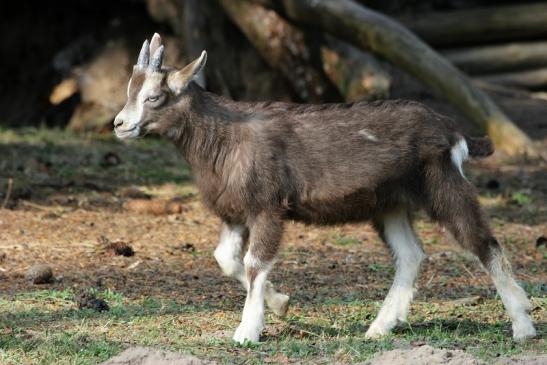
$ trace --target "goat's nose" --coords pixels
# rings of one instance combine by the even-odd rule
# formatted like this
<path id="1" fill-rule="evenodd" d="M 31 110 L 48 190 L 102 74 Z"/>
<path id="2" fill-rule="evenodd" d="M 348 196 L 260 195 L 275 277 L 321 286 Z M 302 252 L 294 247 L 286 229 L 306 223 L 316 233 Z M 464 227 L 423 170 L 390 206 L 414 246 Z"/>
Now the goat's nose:
<path id="1" fill-rule="evenodd" d="M 120 126 L 125 122 L 120 118 L 115 118 L 114 123 L 114 127 L 116 127 Z"/>

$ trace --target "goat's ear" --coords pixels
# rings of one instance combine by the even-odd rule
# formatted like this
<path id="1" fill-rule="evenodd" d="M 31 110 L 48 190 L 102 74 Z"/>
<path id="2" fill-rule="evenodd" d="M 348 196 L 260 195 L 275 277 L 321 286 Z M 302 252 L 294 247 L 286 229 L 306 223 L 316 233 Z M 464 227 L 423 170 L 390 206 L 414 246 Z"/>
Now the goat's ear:
<path id="1" fill-rule="evenodd" d="M 200 57 L 195 60 L 186 66 L 182 69 L 172 73 L 168 76 L 168 80 L 167 80 L 169 88 L 176 94 L 180 94 L 188 85 L 199 73 L 204 67 L 206 63 L 207 59 L 207 55 L 206 51 L 203 51 Z"/>

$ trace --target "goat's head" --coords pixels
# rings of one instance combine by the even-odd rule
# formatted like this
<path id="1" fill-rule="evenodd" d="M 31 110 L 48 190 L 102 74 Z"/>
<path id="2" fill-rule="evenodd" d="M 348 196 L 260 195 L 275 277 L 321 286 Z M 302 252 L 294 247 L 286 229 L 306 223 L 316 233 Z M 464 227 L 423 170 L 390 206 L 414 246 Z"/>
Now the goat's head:
<path id="1" fill-rule="evenodd" d="M 156 33 L 149 44 L 147 39 L 143 45 L 129 82 L 127 91 L 128 99 L 123 109 L 119 112 L 114 121 L 115 132 L 118 138 L 123 139 L 135 138 L 145 134 L 159 130 L 161 117 L 166 110 L 180 99 L 187 89 L 190 83 L 202 69 L 206 63 L 207 55 L 203 50 L 201 56 L 180 70 L 162 66 L 163 61 L 164 47 L 161 43 L 161 37 Z"/>

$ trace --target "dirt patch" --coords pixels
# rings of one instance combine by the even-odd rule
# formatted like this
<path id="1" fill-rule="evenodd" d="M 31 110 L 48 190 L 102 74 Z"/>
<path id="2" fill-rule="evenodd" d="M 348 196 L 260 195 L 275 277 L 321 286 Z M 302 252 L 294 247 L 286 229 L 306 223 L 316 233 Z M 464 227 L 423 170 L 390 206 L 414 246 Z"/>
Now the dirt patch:
<path id="1" fill-rule="evenodd" d="M 409 349 L 398 349 L 385 352 L 369 361 L 357 365 L 404 365 L 408 364 L 419 365 L 485 365 L 486 363 L 475 358 L 471 355 L 461 350 L 453 350 L 439 349 L 427 345 Z M 540 355 L 536 356 L 525 356 L 513 358 L 505 358 L 494 361 L 493 364 L 500 365 L 538 365 L 547 363 L 547 355 Z"/>
<path id="2" fill-rule="evenodd" d="M 385 352 L 369 361 L 355 365 L 405 365 L 409 364 L 418 365 L 485 365 L 486 363 L 461 350 L 455 350 L 439 349 L 427 345 L 408 349 L 398 349 Z M 195 357 L 178 353 L 146 347 L 133 347 L 124 351 L 120 354 L 101 364 L 102 365 L 213 365 L 218 364 L 213 361 L 199 359 Z M 541 365 L 547 363 L 547 355 L 540 355 L 536 356 L 523 356 L 512 358 L 504 358 L 494 361 L 493 364 L 498 365 Z"/>
<path id="3" fill-rule="evenodd" d="M 195 357 L 178 353 L 145 347 L 134 347 L 126 350 L 115 357 L 101 364 L 102 365 L 214 365 L 218 363 L 205 360 L 201 360 Z"/>
<path id="4" fill-rule="evenodd" d="M 427 345 L 409 349 L 398 349 L 382 353 L 382 354 L 367 362 L 360 364 L 361 365 L 405 365 L 407 364 L 422 365 L 483 365 L 484 363 L 476 359 L 472 356 L 460 350 L 453 350 L 437 349 Z"/>
<path id="5" fill-rule="evenodd" d="M 531 355 L 529 356 L 520 356 L 512 358 L 504 358 L 494 362 L 495 365 L 543 365 L 547 363 L 547 355 Z"/>

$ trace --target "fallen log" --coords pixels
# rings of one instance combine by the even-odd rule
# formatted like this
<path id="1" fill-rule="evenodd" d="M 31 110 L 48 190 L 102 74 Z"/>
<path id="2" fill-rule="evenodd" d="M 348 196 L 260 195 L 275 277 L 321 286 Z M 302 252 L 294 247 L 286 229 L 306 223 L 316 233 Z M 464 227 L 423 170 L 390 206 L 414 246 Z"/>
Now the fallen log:
<path id="1" fill-rule="evenodd" d="M 312 52 L 306 43 L 304 32 L 288 23 L 275 12 L 260 5 L 244 1 L 232 0 L 219 0 L 220 4 L 231 19 L 245 35 L 258 51 L 267 63 L 273 68 L 281 71 L 300 99 L 304 101 L 319 102 L 324 99 L 324 95 L 329 87 L 328 81 L 320 71 L 314 68 L 310 60 Z"/>
<path id="2" fill-rule="evenodd" d="M 344 42 L 338 40 L 332 37 L 326 36 L 325 43 L 321 48 L 321 55 L 324 72 L 342 95 L 345 101 L 352 102 L 366 100 L 373 100 L 381 98 L 388 98 L 392 81 L 390 74 L 386 71 L 375 57 L 369 53 L 358 49 Z"/>
<path id="3" fill-rule="evenodd" d="M 422 13 L 398 18 L 400 22 L 430 44 L 437 46 L 441 46 L 460 44 L 481 43 L 501 40 L 505 41 L 535 38 L 547 35 L 547 2 L 516 5 L 498 6 L 443 12 Z"/>
<path id="4" fill-rule="evenodd" d="M 323 37 L 319 42 L 311 43 L 309 34 L 292 25 L 273 11 L 256 4 L 250 3 L 246 1 L 220 0 L 221 4 L 230 17 L 238 26 L 256 48 L 271 67 L 281 70 L 296 92 L 301 100 L 316 102 L 325 101 L 325 91 L 330 88 L 328 80 L 332 83 L 346 101 L 370 100 L 388 96 L 391 81 L 389 75 L 372 55 L 355 48 L 332 37 Z M 316 53 L 320 53 L 321 62 L 311 59 Z M 314 62 L 323 68 L 324 74 L 315 68 Z"/>
<path id="5" fill-rule="evenodd" d="M 547 89 L 547 68 L 536 69 L 516 72 L 506 73 L 478 76 L 477 79 L 483 81 L 504 86 L 529 90 L 536 90 Z"/>
<path id="6" fill-rule="evenodd" d="M 465 48 L 447 50 L 441 52 L 444 56 L 460 69 L 469 74 L 481 74 L 537 68 L 543 66 L 547 66 L 547 41 L 537 41 L 535 42 L 526 42 Z"/>
<path id="7" fill-rule="evenodd" d="M 258 0 L 280 10 L 293 21 L 315 26 L 340 38 L 348 41 L 359 47 L 371 50 L 412 74 L 422 82 L 443 96 L 485 131 L 492 139 L 498 148 L 510 155 L 525 153 L 531 156 L 538 156 L 530 140 L 501 110 L 486 94 L 472 85 L 471 80 L 460 72 L 448 61 L 432 49 L 406 28 L 393 19 L 364 7 L 351 0 L 326 1 L 316 0 L 286 0 L 274 1 Z"/>

